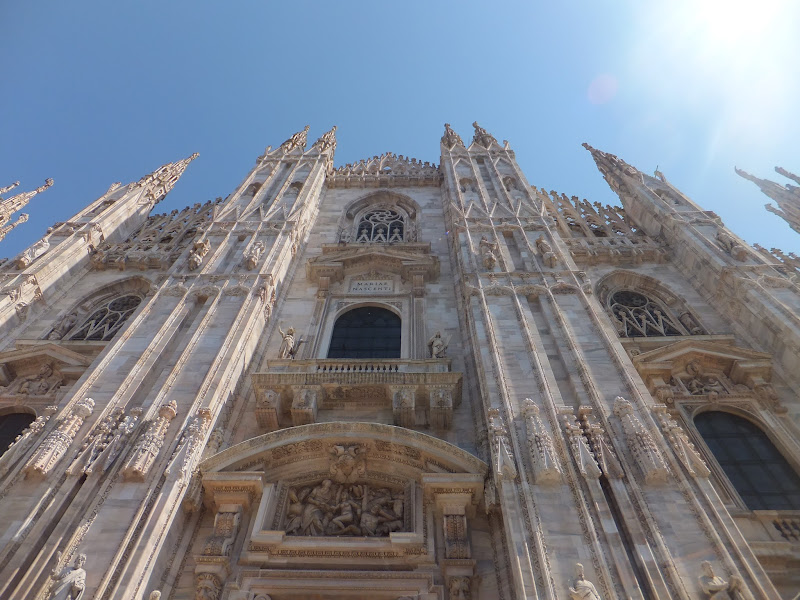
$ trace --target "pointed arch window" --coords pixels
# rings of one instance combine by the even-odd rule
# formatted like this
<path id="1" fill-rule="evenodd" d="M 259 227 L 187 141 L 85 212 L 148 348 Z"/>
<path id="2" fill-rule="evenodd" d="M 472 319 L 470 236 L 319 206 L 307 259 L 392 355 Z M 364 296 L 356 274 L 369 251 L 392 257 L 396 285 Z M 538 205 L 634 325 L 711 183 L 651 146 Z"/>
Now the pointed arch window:
<path id="1" fill-rule="evenodd" d="M 352 309 L 340 316 L 335 323 L 328 352 L 328 358 L 373 358 L 382 359 L 401 358 L 401 318 L 387 309 L 371 306 Z"/>
<path id="2" fill-rule="evenodd" d="M 800 510 L 800 477 L 768 437 L 758 426 L 746 419 L 727 412 L 712 411 L 701 413 L 695 417 L 694 424 L 719 465 L 749 510 Z"/>
<path id="3" fill-rule="evenodd" d="M 134 294 L 126 294 L 112 299 L 93 311 L 78 329 L 70 336 L 70 340 L 97 341 L 106 341 L 111 340 L 137 308 L 141 302 L 142 298 Z"/>
<path id="4" fill-rule="evenodd" d="M 621 324 L 620 334 L 624 337 L 678 336 L 687 334 L 684 328 L 671 315 L 667 309 L 658 302 L 639 292 L 628 290 L 621 290 L 609 295 L 609 307 L 612 314 Z"/>
<path id="5" fill-rule="evenodd" d="M 405 219 L 398 211 L 388 208 L 378 208 L 368 212 L 361 217 L 357 229 L 356 243 L 395 243 L 405 241 Z"/>

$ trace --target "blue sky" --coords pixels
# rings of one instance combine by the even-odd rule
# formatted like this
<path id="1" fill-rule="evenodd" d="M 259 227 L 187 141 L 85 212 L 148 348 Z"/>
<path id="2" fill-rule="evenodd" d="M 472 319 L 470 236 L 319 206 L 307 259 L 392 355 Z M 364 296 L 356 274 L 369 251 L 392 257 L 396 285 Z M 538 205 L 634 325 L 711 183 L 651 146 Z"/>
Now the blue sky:
<path id="1" fill-rule="evenodd" d="M 0 246 L 0 255 L 12 256 L 104 192 L 113 181 L 133 181 L 163 164 L 199 151 L 200 155 L 156 213 L 226 195 L 242 180 L 266 145 L 276 145 L 308 123 L 312 139 L 337 124 L 336 166 L 388 151 L 438 163 L 443 122 L 450 122 L 465 140 L 471 139 L 474 119 L 501 140 L 508 139 L 531 184 L 604 203 L 619 203 L 580 144 L 584 141 L 616 154 L 647 173 L 659 167 L 670 181 L 706 209 L 716 211 L 731 229 L 749 241 L 800 253 L 800 237 L 762 206 L 769 200 L 751 183 L 735 175 L 733 166 L 785 183 L 772 169 L 776 164 L 800 174 L 797 58 L 800 54 L 800 3 L 789 0 L 674 0 L 669 3 L 620 1 L 600 2 L 308 2 L 143 0 L 136 2 L 4 2 L 0 8 L 0 69 L 3 142 L 0 146 L 0 187 L 20 179 L 20 190 L 32 189 L 51 176 L 56 184 L 29 204 L 30 221 L 11 233 Z"/>

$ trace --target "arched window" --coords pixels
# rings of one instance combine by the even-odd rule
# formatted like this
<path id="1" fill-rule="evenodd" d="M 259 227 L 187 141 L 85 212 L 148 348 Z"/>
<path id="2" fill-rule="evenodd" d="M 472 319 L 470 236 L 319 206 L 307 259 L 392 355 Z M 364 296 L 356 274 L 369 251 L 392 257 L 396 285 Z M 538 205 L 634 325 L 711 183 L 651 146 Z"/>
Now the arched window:
<path id="1" fill-rule="evenodd" d="M 397 211 L 387 208 L 378 208 L 364 214 L 361 218 L 358 225 L 356 243 L 392 243 L 405 241 L 405 226 L 403 216 Z"/>
<path id="2" fill-rule="evenodd" d="M 353 309 L 340 316 L 335 323 L 328 352 L 328 358 L 399 358 L 401 351 L 401 319 L 390 310 L 370 306 Z"/>
<path id="3" fill-rule="evenodd" d="M 726 412 L 711 411 L 700 414 L 693 420 L 697 429 L 732 485 L 750 510 L 800 510 L 800 477 L 761 429 L 748 420 Z"/>
<path id="4" fill-rule="evenodd" d="M 127 294 L 110 300 L 94 311 L 70 338 L 71 340 L 106 341 L 111 340 L 128 318 L 136 309 L 141 302 L 142 298 L 134 294 Z"/>
<path id="5" fill-rule="evenodd" d="M 676 336 L 685 335 L 684 329 L 673 319 L 665 308 L 659 303 L 641 293 L 629 290 L 619 290 L 609 296 L 609 307 L 612 314 L 621 324 L 620 334 L 627 337 Z"/>
<path id="6" fill-rule="evenodd" d="M 0 417 L 0 455 L 2 455 L 14 441 L 18 435 L 33 422 L 34 418 L 33 414 L 23 413 L 12 413 Z"/>

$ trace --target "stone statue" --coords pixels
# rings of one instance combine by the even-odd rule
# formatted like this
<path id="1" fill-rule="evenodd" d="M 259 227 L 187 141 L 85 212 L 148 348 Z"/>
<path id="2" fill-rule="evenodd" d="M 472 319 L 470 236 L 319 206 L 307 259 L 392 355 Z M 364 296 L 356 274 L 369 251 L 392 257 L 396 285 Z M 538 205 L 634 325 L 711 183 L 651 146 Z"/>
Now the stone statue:
<path id="1" fill-rule="evenodd" d="M 47 238 L 43 238 L 27 249 L 15 260 L 15 267 L 19 270 L 23 269 L 30 265 L 35 259 L 43 255 L 49 250 L 50 246 L 49 240 Z"/>
<path id="2" fill-rule="evenodd" d="M 253 270 L 257 265 L 259 259 L 263 253 L 265 248 L 263 241 L 257 241 L 248 250 L 244 252 L 244 261 L 245 267 L 249 270 Z"/>
<path id="3" fill-rule="evenodd" d="M 283 339 L 279 351 L 279 357 L 283 359 L 293 359 L 298 351 L 301 344 L 306 341 L 302 338 L 295 343 L 295 331 L 293 327 L 289 327 L 285 333 L 279 326 L 278 329 Z"/>
<path id="4" fill-rule="evenodd" d="M 448 345 L 443 339 L 440 331 L 436 331 L 434 335 L 428 342 L 428 346 L 430 354 L 430 358 L 445 358 Z"/>
<path id="5" fill-rule="evenodd" d="M 66 566 L 59 570 L 56 567 L 50 575 L 55 582 L 48 600 L 79 600 L 83 597 L 85 588 L 86 572 L 83 567 L 86 561 L 86 554 L 79 554 L 75 559 L 72 567 Z M 58 551 L 57 558 L 57 564 L 61 562 L 62 553 Z"/>
<path id="6" fill-rule="evenodd" d="M 479 247 L 484 267 L 488 270 L 493 270 L 497 260 L 496 256 L 497 248 L 497 244 L 490 242 L 484 235 L 479 242 Z"/>
<path id="7" fill-rule="evenodd" d="M 47 337 L 48 340 L 60 340 L 73 328 L 77 321 L 77 314 L 74 312 L 63 317 L 53 328 L 53 329 Z"/>
<path id="8" fill-rule="evenodd" d="M 58 375 L 54 375 L 54 366 L 50 363 L 44 363 L 40 368 L 36 375 L 25 377 L 22 381 L 18 389 L 18 394 L 33 395 L 37 396 L 47 394 L 51 389 L 60 385 L 64 380 Z"/>
<path id="9" fill-rule="evenodd" d="M 557 259 L 552 247 L 543 236 L 540 236 L 536 241 L 536 247 L 542 257 L 543 262 L 550 267 L 555 267 L 557 263 Z"/>
<path id="10" fill-rule="evenodd" d="M 721 577 L 716 575 L 710 562 L 708 561 L 701 562 L 702 573 L 698 580 L 701 588 L 708 598 L 712 600 L 745 600 L 750 596 L 745 594 L 744 584 L 741 578 L 735 575 L 731 577 L 728 583 Z"/>
<path id="11" fill-rule="evenodd" d="M 573 600 L 602 600 L 594 585 L 589 581 L 585 579 L 583 564 L 576 563 L 576 577 L 569 587 L 570 597 Z"/>
<path id="12" fill-rule="evenodd" d="M 150 593 L 148 600 L 160 600 L 161 598 L 161 593 L 159 590 L 155 590 Z"/>

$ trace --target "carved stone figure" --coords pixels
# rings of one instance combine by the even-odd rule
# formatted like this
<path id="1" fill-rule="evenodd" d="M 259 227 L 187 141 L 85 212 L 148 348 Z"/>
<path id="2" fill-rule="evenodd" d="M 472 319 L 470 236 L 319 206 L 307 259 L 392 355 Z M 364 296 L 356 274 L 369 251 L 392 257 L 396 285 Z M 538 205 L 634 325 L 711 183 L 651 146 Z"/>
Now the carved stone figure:
<path id="1" fill-rule="evenodd" d="M 83 567 L 86 561 L 86 554 L 79 554 L 74 561 L 73 566 L 66 566 L 60 569 L 55 568 L 50 577 L 55 581 L 48 600 L 80 600 L 84 596 L 86 577 L 86 572 Z M 60 563 L 62 554 L 60 551 L 57 555 L 57 563 Z"/>
<path id="2" fill-rule="evenodd" d="M 222 583 L 218 577 L 211 573 L 199 573 L 196 578 L 196 584 L 194 600 L 219 600 L 222 589 Z"/>
<path id="3" fill-rule="evenodd" d="M 534 475 L 534 479 L 537 484 L 548 483 L 556 483 L 561 481 L 561 470 L 558 458 L 552 440 L 539 415 L 539 409 L 531 398 L 526 398 L 523 407 L 523 413 L 525 417 L 529 446 L 531 453 Z"/>
<path id="4" fill-rule="evenodd" d="M 430 358 L 445 358 L 448 345 L 443 338 L 440 331 L 436 331 L 436 333 L 432 336 L 428 342 L 428 346 L 430 354 Z"/>
<path id="5" fill-rule="evenodd" d="M 334 445 L 330 451 L 333 457 L 333 461 L 330 468 L 330 472 L 334 480 L 338 483 L 353 483 L 365 474 L 366 468 L 365 458 L 363 448 L 357 445 Z"/>
<path id="6" fill-rule="evenodd" d="M 278 329 L 282 337 L 282 342 L 279 351 L 279 357 L 283 359 L 293 359 L 299 349 L 301 344 L 306 341 L 302 338 L 296 342 L 295 337 L 295 331 L 293 327 L 289 327 L 285 333 L 279 326 Z"/>
<path id="7" fill-rule="evenodd" d="M 263 241 L 256 241 L 249 249 L 244 252 L 244 261 L 245 267 L 249 270 L 253 270 L 257 265 L 259 259 L 263 253 L 265 248 Z"/>
<path id="8" fill-rule="evenodd" d="M 702 335 L 704 332 L 692 315 L 688 312 L 685 312 L 679 316 L 679 320 L 689 333 L 693 335 Z"/>
<path id="9" fill-rule="evenodd" d="M 557 263 L 557 259 L 555 254 L 552 249 L 552 247 L 543 236 L 540 236 L 536 241 L 536 247 L 542 257 L 543 263 L 549 267 L 555 267 Z"/>
<path id="10" fill-rule="evenodd" d="M 569 587 L 570 597 L 573 600 L 602 600 L 594 585 L 589 581 L 585 579 L 583 564 L 576 563 L 576 576 Z"/>
<path id="11" fill-rule="evenodd" d="M 161 593 L 159 590 L 155 590 L 150 593 L 148 600 L 160 600 L 161 598 Z"/>
<path id="12" fill-rule="evenodd" d="M 465 576 L 449 577 L 448 586 L 449 596 L 450 600 L 471 600 L 471 585 L 470 578 Z"/>
<path id="13" fill-rule="evenodd" d="M 484 267 L 488 270 L 492 270 L 497 262 L 496 253 L 498 249 L 497 243 L 490 242 L 484 235 L 479 242 L 479 249 Z"/>
<path id="14" fill-rule="evenodd" d="M 702 572 L 698 579 L 701 588 L 708 598 L 712 600 L 744 600 L 746 597 L 743 590 L 744 586 L 740 577 L 733 575 L 728 583 L 720 576 L 716 575 L 710 562 L 705 560 L 701 564 Z"/>
<path id="15" fill-rule="evenodd" d="M 23 269 L 30 265 L 35 260 L 44 254 L 49 250 L 50 246 L 49 240 L 47 238 L 43 238 L 27 249 L 15 260 L 15 267 L 19 270 Z"/>
<path id="16" fill-rule="evenodd" d="M 66 315 L 59 320 L 53 328 L 53 330 L 48 334 L 47 339 L 52 340 L 60 340 L 73 328 L 77 321 L 77 313 L 73 312 Z"/>
<path id="17" fill-rule="evenodd" d="M 735 241 L 733 237 L 721 230 L 717 232 L 716 239 L 724 251 L 738 261 L 745 261 L 747 257 L 747 252 L 744 247 Z"/>
<path id="18" fill-rule="evenodd" d="M 188 257 L 188 268 L 191 270 L 196 270 L 202 263 L 203 259 L 210 250 L 210 245 L 208 241 L 199 241 L 195 243 Z"/>
<path id="19" fill-rule="evenodd" d="M 655 442 L 649 432 L 636 415 L 630 402 L 619 396 L 615 398 L 614 411 L 622 423 L 629 447 L 644 476 L 647 483 L 664 483 L 669 475 L 669 470 Z"/>
<path id="20" fill-rule="evenodd" d="M 48 362 L 42 365 L 36 375 L 26 377 L 22 379 L 17 390 L 19 394 L 38 396 L 44 395 L 60 386 L 63 382 L 63 377 L 59 374 L 54 372 L 54 368 L 53 364 Z"/>

